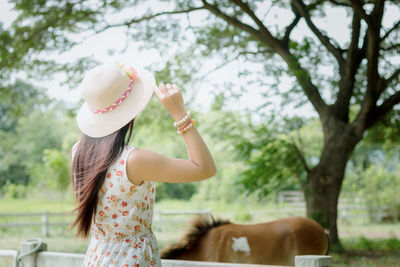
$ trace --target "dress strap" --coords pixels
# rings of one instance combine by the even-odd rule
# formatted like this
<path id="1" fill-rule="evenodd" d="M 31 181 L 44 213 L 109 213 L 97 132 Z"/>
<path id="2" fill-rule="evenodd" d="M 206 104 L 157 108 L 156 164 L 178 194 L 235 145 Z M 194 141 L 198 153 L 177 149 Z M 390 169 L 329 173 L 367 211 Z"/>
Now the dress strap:
<path id="1" fill-rule="evenodd" d="M 127 175 L 127 163 L 128 157 L 130 153 L 131 152 L 136 148 L 135 146 L 131 146 L 127 145 L 125 147 L 120 159 L 121 159 L 120 163 L 124 165 L 123 167 L 123 171 L 125 179 L 130 183 L 131 183 L 128 178 Z"/>
<path id="2" fill-rule="evenodd" d="M 135 146 L 126 145 L 123 152 L 121 156 L 122 158 L 125 162 L 125 165 L 129 154 L 129 153 L 135 149 Z"/>

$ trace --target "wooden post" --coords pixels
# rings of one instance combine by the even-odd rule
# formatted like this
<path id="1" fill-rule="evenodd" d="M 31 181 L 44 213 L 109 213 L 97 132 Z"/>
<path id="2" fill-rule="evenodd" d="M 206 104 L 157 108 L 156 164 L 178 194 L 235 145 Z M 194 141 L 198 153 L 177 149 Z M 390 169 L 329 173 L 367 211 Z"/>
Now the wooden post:
<path id="1" fill-rule="evenodd" d="M 49 221 L 48 216 L 48 212 L 46 209 L 43 213 L 42 218 L 42 235 L 46 237 L 50 236 L 49 235 L 48 225 Z"/>
<path id="2" fill-rule="evenodd" d="M 47 249 L 47 244 L 45 243 L 40 243 L 40 244 L 34 240 L 30 240 L 21 244 L 21 246 L 19 252 L 17 256 L 20 260 L 15 267 L 21 267 L 19 266 L 28 267 L 41 267 L 36 265 L 37 252 L 44 251 L 48 250 Z"/>
<path id="3" fill-rule="evenodd" d="M 303 255 L 305 256 L 295 256 L 295 267 L 331 267 L 332 265 L 332 260 L 331 256 L 308 255 L 307 255 Z"/>

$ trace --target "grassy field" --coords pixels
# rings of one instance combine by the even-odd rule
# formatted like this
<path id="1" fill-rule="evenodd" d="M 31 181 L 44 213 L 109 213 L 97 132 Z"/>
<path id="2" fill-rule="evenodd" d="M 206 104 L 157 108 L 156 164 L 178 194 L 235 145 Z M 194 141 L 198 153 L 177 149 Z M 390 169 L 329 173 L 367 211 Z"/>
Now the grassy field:
<path id="1" fill-rule="evenodd" d="M 400 266 L 400 224 L 361 224 L 339 224 L 339 230 L 346 252 L 341 254 L 333 254 L 334 266 L 380 266 Z M 32 238 L 40 238 L 47 243 L 49 251 L 55 251 L 75 253 L 85 253 L 88 241 L 75 238 L 72 230 L 67 227 L 55 226 L 50 229 L 50 237 L 41 237 L 41 227 L 26 227 L 13 229 L 0 228 L 0 249 L 11 249 L 16 250 L 23 241 Z M 249 222 L 266 221 L 277 216 L 271 213 L 274 209 L 281 208 L 275 205 L 255 204 L 250 207 L 255 213 L 249 212 L 247 205 L 242 204 L 204 203 L 195 203 L 179 201 L 164 201 L 156 204 L 156 210 L 203 210 L 209 207 L 215 216 L 228 217 L 237 222 Z M 16 200 L 1 199 L 0 213 L 15 212 L 40 212 L 44 210 L 55 212 L 71 210 L 74 205 L 72 201 L 26 200 L 22 199 Z M 182 223 L 158 226 L 154 229 L 160 248 L 178 239 L 184 231 L 190 216 L 181 216 Z M 9 222 L 15 222 L 16 218 L 10 217 L 6 218 L 0 218 L 0 223 Z M 40 217 L 25 217 L 20 221 L 40 221 Z M 5 262 L 0 260 L 0 266 L 9 266 Z M 67 217 L 63 220 L 71 221 L 73 217 Z M 265 216 L 255 215 L 253 214 L 262 214 L 265 210 Z"/>

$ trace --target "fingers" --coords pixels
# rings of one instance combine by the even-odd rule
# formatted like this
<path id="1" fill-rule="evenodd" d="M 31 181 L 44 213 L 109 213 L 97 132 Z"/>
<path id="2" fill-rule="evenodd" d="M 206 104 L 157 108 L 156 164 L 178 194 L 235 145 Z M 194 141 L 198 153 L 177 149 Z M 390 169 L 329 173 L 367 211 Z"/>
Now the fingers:
<path id="1" fill-rule="evenodd" d="M 159 89 L 163 97 L 167 96 L 168 95 L 168 91 L 166 86 L 162 83 L 159 85 Z"/>
<path id="2" fill-rule="evenodd" d="M 179 92 L 179 89 L 177 85 L 168 83 L 165 86 L 165 84 L 161 82 L 158 87 L 156 86 L 154 87 L 154 91 L 157 96 L 161 99 L 174 94 L 175 93 Z"/>
<path id="3" fill-rule="evenodd" d="M 178 86 L 174 83 L 172 86 L 172 88 L 175 90 L 173 91 L 179 92 L 180 91 Z"/>
<path id="4" fill-rule="evenodd" d="M 156 94 L 158 98 L 161 98 L 162 96 L 162 94 L 158 86 L 156 85 L 154 85 L 153 90 L 155 94 Z"/>
<path id="5" fill-rule="evenodd" d="M 170 83 L 167 83 L 166 86 L 168 94 L 171 95 L 173 94 L 175 90 L 174 89 Z"/>

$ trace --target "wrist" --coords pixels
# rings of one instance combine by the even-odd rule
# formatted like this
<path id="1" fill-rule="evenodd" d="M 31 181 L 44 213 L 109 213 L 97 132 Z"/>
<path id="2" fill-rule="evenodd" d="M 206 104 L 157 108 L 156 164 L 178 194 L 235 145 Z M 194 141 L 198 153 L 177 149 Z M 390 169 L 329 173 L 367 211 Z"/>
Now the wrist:
<path id="1" fill-rule="evenodd" d="M 183 109 L 182 111 L 177 112 L 173 114 L 171 114 L 171 115 L 175 121 L 179 121 L 183 119 L 186 116 L 187 112 L 187 111 Z"/>
<path id="2" fill-rule="evenodd" d="M 196 120 L 194 119 L 189 119 L 189 122 L 181 128 L 180 127 L 177 131 L 177 135 L 178 134 L 182 135 L 188 131 L 193 128 L 193 127 L 196 123 Z"/>

